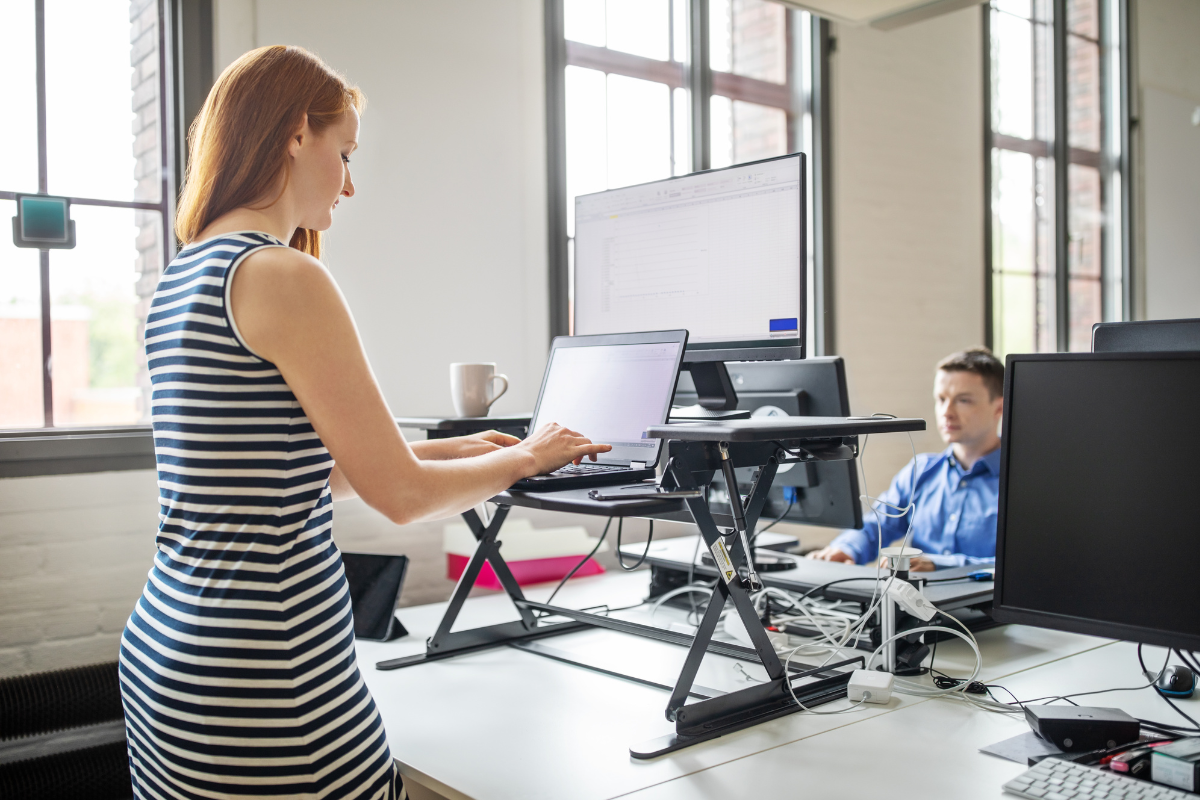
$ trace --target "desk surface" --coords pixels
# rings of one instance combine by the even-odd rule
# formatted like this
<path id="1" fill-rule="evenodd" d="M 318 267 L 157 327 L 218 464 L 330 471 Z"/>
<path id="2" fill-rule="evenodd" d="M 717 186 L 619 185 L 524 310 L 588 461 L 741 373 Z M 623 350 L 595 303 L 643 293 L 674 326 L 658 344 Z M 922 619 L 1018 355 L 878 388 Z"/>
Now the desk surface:
<path id="1" fill-rule="evenodd" d="M 792 555 L 795 565 L 794 569 L 758 573 L 765 585 L 801 592 L 837 581 L 851 580 L 833 585 L 822 592 L 822 596 L 868 602 L 874 598 L 875 582 L 882 573 L 874 566 L 845 564 L 806 558 Z M 965 580 L 967 575 L 989 568 L 980 564 L 925 573 L 913 573 L 913 578 L 940 581 L 926 584 L 923 592 L 935 605 L 948 611 L 989 601 L 993 594 L 993 583 Z M 688 569 L 688 561 L 694 560 L 694 573 L 711 579 L 719 576 L 714 566 L 706 565 L 703 560 L 706 550 L 697 547 L 697 536 L 685 536 L 653 542 L 648 548 L 642 543 L 626 545 L 621 549 L 626 557 L 639 558 L 645 550 L 648 563 L 673 569 Z M 964 580 L 947 580 L 951 578 L 964 578 Z"/>
<path id="2" fill-rule="evenodd" d="M 977 752 L 980 748 L 1029 730 L 1022 718 L 977 711 L 954 701 L 934 700 L 906 705 L 893 713 L 870 718 L 825 734 L 700 772 L 635 793 L 637 800 L 666 800 L 740 796 L 777 796 L 799 785 L 812 797 L 864 798 L 1007 798 L 1000 786 L 1026 769 L 1020 764 Z M 1023 700 L 1068 693 L 1146 685 L 1136 661 L 1136 645 L 1097 639 L 1103 645 L 1003 677 L 999 682 Z M 1187 724 L 1148 688 L 1079 697 L 1078 703 L 1121 708 L 1135 717 Z M 1147 648 L 1147 665 L 1161 666 L 1166 652 L 1160 648 Z M 1192 717 L 1200 711 L 1200 697 L 1178 702 Z"/>
<path id="3" fill-rule="evenodd" d="M 393 753 L 405 774 L 451 798 L 609 798 L 641 790 L 637 797 L 698 797 L 789 796 L 802 788 L 813 797 L 911 797 L 918 798 L 1000 796 L 1000 785 L 1023 770 L 1020 765 L 978 753 L 977 748 L 1024 731 L 1025 723 L 948 701 L 896 696 L 889 704 L 831 716 L 794 714 L 650 761 L 634 761 L 628 746 L 673 730 L 663 713 L 668 693 L 506 647 L 389 672 L 374 670 L 375 661 L 419 652 L 441 618 L 445 603 L 402 609 L 399 613 L 412 635 L 391 643 L 360 642 L 357 646 L 361 671 L 381 710 Z M 982 679 L 1001 682 L 1023 697 L 1082 690 L 1102 685 L 1138 685 L 1136 660 L 1105 639 L 1018 626 L 1003 626 L 978 635 L 985 661 Z M 684 648 L 605 630 L 589 630 L 541 640 L 548 645 L 610 668 L 672 684 L 684 659 Z M 555 600 L 572 607 L 638 602 L 644 597 L 648 576 L 645 571 L 572 580 Z M 696 682 L 722 691 L 743 688 L 748 680 L 734 665 L 761 677 L 761 667 L 708 654 Z M 459 627 L 517 618 L 506 596 L 473 597 L 465 606 Z M 975 660 L 964 643 L 939 643 L 937 666 L 953 675 L 967 673 Z M 681 624 L 674 610 L 664 609 L 653 617 L 654 624 Z M 1113 695 L 1111 704 L 1134 710 L 1127 694 Z M 530 599 L 545 600 L 551 586 L 528 590 Z M 1164 704 L 1152 714 L 1154 719 L 1170 719 Z M 621 612 L 646 622 L 647 610 Z M 864 769 L 867 757 L 877 759 L 880 769 Z M 1058 668 L 1067 663 L 1092 666 Z"/>
<path id="4" fill-rule="evenodd" d="M 761 442 L 830 438 L 861 435 L 921 431 L 926 429 L 926 420 L 917 418 L 787 416 L 783 417 L 762 417 L 745 420 L 690 422 L 647 427 L 646 437 L 688 441 Z"/>

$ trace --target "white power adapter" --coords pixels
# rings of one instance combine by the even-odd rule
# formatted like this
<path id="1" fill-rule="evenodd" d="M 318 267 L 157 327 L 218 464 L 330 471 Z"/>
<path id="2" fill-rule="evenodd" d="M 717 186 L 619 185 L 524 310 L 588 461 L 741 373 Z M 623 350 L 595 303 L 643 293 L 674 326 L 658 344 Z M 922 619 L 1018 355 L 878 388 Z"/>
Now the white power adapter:
<path id="1" fill-rule="evenodd" d="M 847 689 L 847 698 L 853 702 L 864 702 L 876 704 L 886 704 L 890 699 L 894 684 L 894 676 L 890 673 L 871 670 L 858 669 L 852 673 Z"/>
<path id="2" fill-rule="evenodd" d="M 890 598 L 906 612 L 925 621 L 932 619 L 937 613 L 936 607 L 926 599 L 918 589 L 908 582 L 893 578 L 888 584 L 887 593 Z"/>

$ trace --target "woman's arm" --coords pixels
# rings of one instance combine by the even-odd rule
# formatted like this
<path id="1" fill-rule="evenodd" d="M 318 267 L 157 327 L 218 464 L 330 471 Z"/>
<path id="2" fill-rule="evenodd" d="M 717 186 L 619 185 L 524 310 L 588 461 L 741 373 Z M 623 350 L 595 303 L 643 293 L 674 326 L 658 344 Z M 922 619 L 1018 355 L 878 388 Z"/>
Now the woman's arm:
<path id="1" fill-rule="evenodd" d="M 231 290 L 231 313 L 249 349 L 277 366 L 337 464 L 331 480 L 335 494 L 345 495 L 347 487 L 398 525 L 452 516 L 490 498 L 523 477 L 546 472 L 612 448 L 555 425 L 546 426 L 516 446 L 500 447 L 478 456 L 446 461 L 420 460 L 399 431 L 367 361 L 350 312 L 334 280 L 320 262 L 291 248 L 267 248 L 251 254 L 236 272 Z"/>

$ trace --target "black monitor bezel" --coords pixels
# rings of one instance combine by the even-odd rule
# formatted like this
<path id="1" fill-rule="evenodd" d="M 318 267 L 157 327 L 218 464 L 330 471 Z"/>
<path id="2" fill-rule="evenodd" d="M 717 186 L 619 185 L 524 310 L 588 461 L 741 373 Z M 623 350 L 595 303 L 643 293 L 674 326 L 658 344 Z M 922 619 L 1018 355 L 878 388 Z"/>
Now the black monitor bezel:
<path id="1" fill-rule="evenodd" d="M 675 343 L 682 345 L 676 358 L 674 383 L 663 411 L 663 420 L 665 424 L 669 414 L 671 401 L 677 390 L 683 355 L 687 348 L 688 332 L 685 328 L 659 331 L 601 334 L 577 336 L 557 336 L 552 340 L 535 407 L 530 417 L 528 431 L 532 435 L 541 407 L 546 383 L 548 379 L 554 351 L 561 348 L 597 346 Z M 655 448 L 654 460 L 647 462 L 647 466 L 656 467 L 665 448 L 661 444 Z M 603 462 L 604 456 L 600 455 L 598 461 Z"/>
<path id="2" fill-rule="evenodd" d="M 789 360 L 805 358 L 807 329 L 808 232 L 807 228 L 808 196 L 807 153 L 795 152 L 779 156 L 712 169 L 698 171 L 653 181 L 575 196 L 575 200 L 609 192 L 659 184 L 736 169 L 740 169 L 791 158 L 798 159 L 801 185 L 799 214 L 800 246 L 799 314 L 797 336 L 793 338 L 776 338 L 760 340 L 741 340 L 722 342 L 688 343 L 685 349 L 684 363 L 699 363 L 721 361 Z M 573 285 L 578 286 L 577 275 L 572 275 Z M 578 270 L 578 259 L 575 259 L 573 269 Z"/>
<path id="3" fill-rule="evenodd" d="M 1200 352 L 1173 351 L 1169 352 L 1128 352 L 1013 354 L 1007 355 L 1004 381 L 1004 407 L 1002 417 L 1002 439 L 998 502 L 996 558 L 992 615 L 997 622 L 1025 624 L 1044 628 L 1173 648 L 1200 650 L 1200 635 L 1104 621 L 1006 605 L 1004 591 L 1006 572 L 1004 549 L 1006 542 L 1007 496 L 1010 448 L 1009 439 L 1013 406 L 1012 387 L 1017 364 L 1028 362 L 1184 360 L 1200 362 Z"/>

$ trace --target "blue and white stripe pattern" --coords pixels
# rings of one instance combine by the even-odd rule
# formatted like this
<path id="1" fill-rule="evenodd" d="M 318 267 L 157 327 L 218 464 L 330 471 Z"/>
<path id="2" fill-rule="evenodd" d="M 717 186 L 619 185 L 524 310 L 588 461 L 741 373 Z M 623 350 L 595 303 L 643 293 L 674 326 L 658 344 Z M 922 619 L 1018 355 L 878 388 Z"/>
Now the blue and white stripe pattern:
<path id="1" fill-rule="evenodd" d="M 259 248 L 285 245 L 265 233 L 227 234 L 184 248 L 163 274 L 148 316 L 145 341 L 152 383 L 153 425 L 161 504 L 156 556 L 145 588 L 123 632 L 120 671 L 134 791 L 137 798 L 299 797 L 310 798 L 393 798 L 403 796 L 378 711 L 357 667 L 350 601 L 341 556 L 332 539 L 331 457 L 277 368 L 247 350 L 228 311 L 229 287 L 240 260 Z"/>

